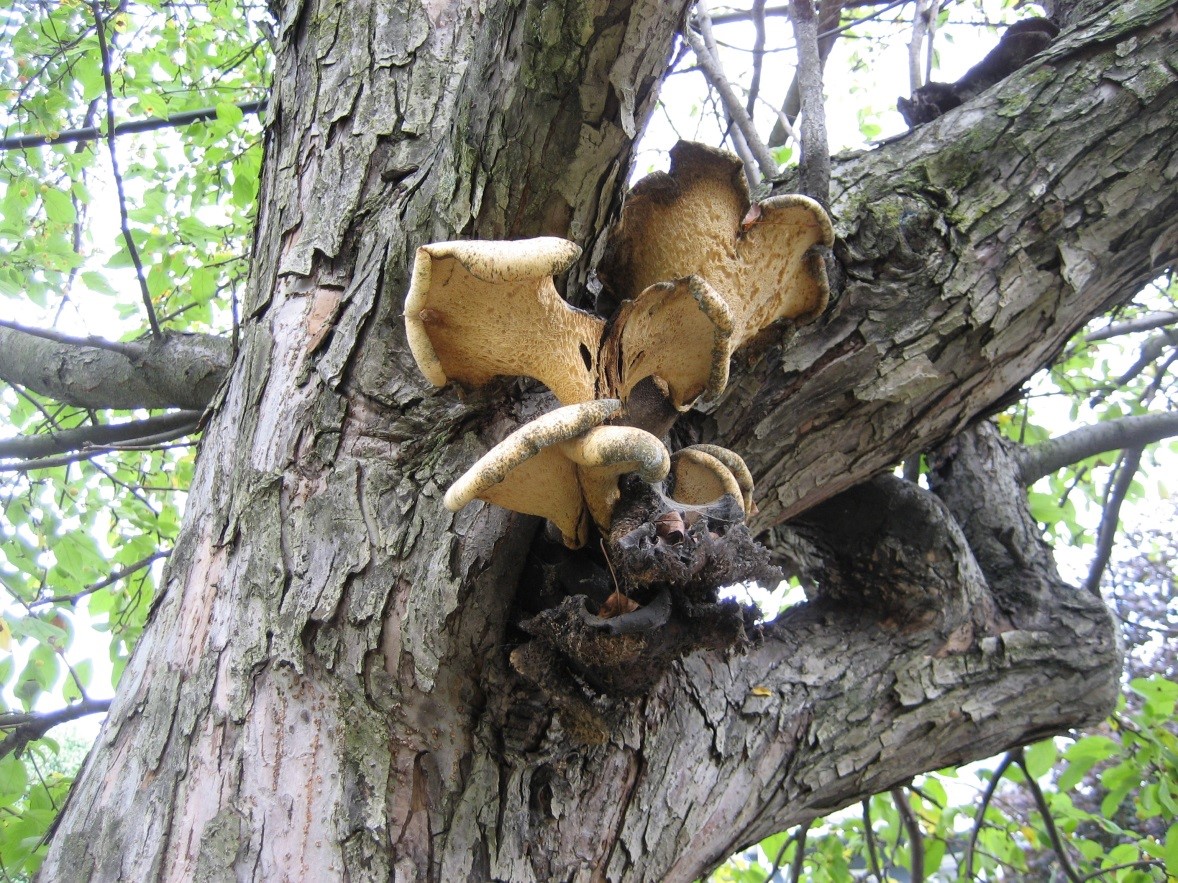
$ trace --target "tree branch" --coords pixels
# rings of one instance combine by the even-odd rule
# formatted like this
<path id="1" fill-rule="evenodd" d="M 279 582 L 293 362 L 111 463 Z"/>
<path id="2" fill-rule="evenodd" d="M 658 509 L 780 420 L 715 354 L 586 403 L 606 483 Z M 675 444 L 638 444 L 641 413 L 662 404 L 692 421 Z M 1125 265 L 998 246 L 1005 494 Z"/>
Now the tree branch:
<path id="1" fill-rule="evenodd" d="M 699 68 L 719 95 L 726 111 L 736 124 L 754 157 L 762 177 L 767 180 L 773 180 L 777 175 L 778 170 L 776 162 L 756 131 L 755 126 L 720 67 L 718 61 L 706 47 L 702 38 L 688 25 L 683 31 L 684 36 L 696 56 Z"/>
<path id="2" fill-rule="evenodd" d="M 29 459 L 53 456 L 90 447 L 134 443 L 183 429 L 187 432 L 196 427 L 202 415 L 202 411 L 179 411 L 172 413 L 112 424 L 85 425 L 72 429 L 41 434 L 0 439 L 0 459 Z"/>
<path id="3" fill-rule="evenodd" d="M 213 335 L 167 333 L 159 341 L 149 340 L 127 345 L 94 344 L 5 325 L 0 327 L 0 378 L 67 404 L 93 409 L 202 409 L 209 404 L 227 373 L 232 356 L 229 340 Z"/>
<path id="4" fill-rule="evenodd" d="M 1021 448 L 1015 455 L 1018 466 L 1020 481 L 1026 486 L 1059 469 L 1104 452 L 1128 448 L 1141 447 L 1173 436 L 1178 435 L 1178 412 L 1161 412 L 1119 418 L 1082 427 L 1037 445 Z"/>
<path id="5" fill-rule="evenodd" d="M 84 699 L 80 701 L 53 712 L 36 713 L 10 713 L 0 715 L 0 728 L 12 730 L 0 744 L 0 759 L 14 752 L 18 757 L 30 742 L 40 738 L 53 727 L 83 717 L 108 711 L 112 700 L 100 700 Z"/>
<path id="6" fill-rule="evenodd" d="M 111 59 L 102 12 L 98 0 L 91 0 L 91 9 L 94 17 L 101 58 L 101 65 L 106 97 L 107 147 L 117 194 L 123 238 L 135 269 L 143 303 L 153 338 L 160 340 L 161 331 L 147 285 L 146 276 L 130 227 L 123 181 L 118 161 L 114 109 L 114 94 L 111 72 Z"/>
<path id="7" fill-rule="evenodd" d="M 156 561 L 170 556 L 171 550 L 158 550 L 121 570 L 115 571 L 105 578 L 71 595 L 45 597 L 30 602 L 27 606 L 30 610 L 44 606 L 67 604 L 74 604 L 79 600 L 126 578 L 149 566 Z"/>
<path id="8" fill-rule="evenodd" d="M 825 206 L 829 204 L 831 167 L 827 137 L 823 91 L 823 64 L 818 45 L 818 29 L 813 0 L 791 0 L 791 14 L 798 55 L 798 76 L 801 99 L 801 157 L 799 167 L 799 180 L 801 192 L 819 201 Z"/>
<path id="9" fill-rule="evenodd" d="M 965 853 L 965 879 L 970 880 L 975 879 L 973 872 L 973 859 L 976 849 L 977 841 L 984 823 L 985 813 L 991 802 L 998 785 L 1008 769 L 1014 761 L 1015 757 L 1013 752 L 1007 752 L 991 775 L 978 806 Z"/>
<path id="10" fill-rule="evenodd" d="M 178 128 L 214 119 L 217 115 L 217 107 L 207 107 L 162 117 L 145 118 L 118 123 L 113 130 L 116 136 L 159 130 L 167 128 Z M 0 139 L 0 151 L 24 149 L 98 140 L 106 136 L 99 126 L 87 126 L 51 135 L 20 135 Z M 232 105 L 247 115 L 257 114 L 266 110 L 268 102 L 264 99 Z"/>
<path id="11" fill-rule="evenodd" d="M 1118 336 L 1145 331 L 1167 326 L 1178 322 L 1178 312 L 1166 311 L 1154 311 L 1139 317 L 1121 322 L 1114 322 L 1085 336 L 1085 340 L 1089 342 L 1096 342 L 1110 339 Z"/>
<path id="12" fill-rule="evenodd" d="M 1023 750 L 1021 747 L 1012 752 L 1017 764 L 1023 773 L 1028 788 L 1031 792 L 1036 806 L 1043 821 L 1052 847 L 1067 878 L 1074 883 L 1081 883 L 1081 879 L 1066 853 L 1064 845 L 1045 797 L 1035 778 L 1031 774 L 1026 764 Z"/>
<path id="13" fill-rule="evenodd" d="M 890 793 L 906 832 L 910 846 L 909 852 L 910 856 L 909 869 L 912 883 L 923 883 L 924 877 L 924 853 L 923 838 L 918 821 L 915 816 L 901 787 L 896 787 L 891 789 Z"/>
<path id="14" fill-rule="evenodd" d="M 1143 451 L 1143 447 L 1131 447 L 1122 454 L 1114 476 L 1111 480 L 1102 513 L 1097 535 L 1097 549 L 1084 584 L 1084 589 L 1096 597 L 1100 597 L 1100 580 L 1111 555 L 1119 522 L 1119 512 L 1138 469 Z"/>

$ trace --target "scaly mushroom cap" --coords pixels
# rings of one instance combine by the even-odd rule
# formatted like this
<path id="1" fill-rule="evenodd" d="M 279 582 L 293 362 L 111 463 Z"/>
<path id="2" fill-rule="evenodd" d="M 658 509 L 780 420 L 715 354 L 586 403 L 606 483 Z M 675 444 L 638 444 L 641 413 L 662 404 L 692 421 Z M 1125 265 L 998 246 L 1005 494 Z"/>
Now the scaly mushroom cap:
<path id="1" fill-rule="evenodd" d="M 744 460 L 730 450 L 712 445 L 695 445 L 680 450 L 671 455 L 671 473 L 673 484 L 671 499 L 682 504 L 700 506 L 712 503 L 728 493 L 742 502 L 746 515 L 751 515 L 755 509 L 752 500 L 753 481 Z"/>
<path id="2" fill-rule="evenodd" d="M 439 387 L 451 379 L 476 387 L 497 376 L 528 376 L 542 381 L 564 405 L 594 399 L 598 374 L 596 360 L 605 322 L 571 306 L 558 295 L 551 277 L 568 269 L 580 254 L 580 247 L 563 239 L 545 237 L 526 240 L 497 242 L 465 241 L 435 243 L 417 248 L 404 314 L 409 345 L 425 377 Z"/>
<path id="3" fill-rule="evenodd" d="M 817 316 L 825 307 L 829 291 L 823 261 L 815 246 L 832 246 L 833 232 L 828 216 L 818 203 L 802 195 L 773 197 L 751 207 L 739 160 L 727 153 L 689 142 L 679 142 L 671 151 L 671 172 L 653 174 L 637 183 L 627 196 L 621 219 L 614 229 L 598 273 L 616 298 L 634 298 L 651 284 L 692 274 L 701 276 L 725 298 L 733 316 L 732 351 L 780 318 L 803 321 Z"/>
<path id="4" fill-rule="evenodd" d="M 708 283 L 698 276 L 690 276 L 670 281 L 659 282 L 643 290 L 635 300 L 625 302 L 616 313 L 602 347 L 601 362 L 608 390 L 626 402 L 636 386 L 648 377 L 661 378 L 660 390 L 666 394 L 676 412 L 686 411 L 703 393 L 714 399 L 727 384 L 732 317 L 727 303 Z"/>
<path id="5" fill-rule="evenodd" d="M 671 465 L 665 448 L 657 438 L 635 427 L 601 426 L 602 421 L 620 412 L 623 404 L 617 399 L 603 399 L 559 408 L 526 424 L 494 447 L 451 486 L 444 497 L 445 506 L 455 512 L 476 498 L 523 513 L 547 517 L 560 531 L 565 545 L 577 549 L 588 540 L 589 516 L 606 528 L 618 498 L 618 480 L 624 473 L 633 472 L 652 484 L 665 478 Z"/>

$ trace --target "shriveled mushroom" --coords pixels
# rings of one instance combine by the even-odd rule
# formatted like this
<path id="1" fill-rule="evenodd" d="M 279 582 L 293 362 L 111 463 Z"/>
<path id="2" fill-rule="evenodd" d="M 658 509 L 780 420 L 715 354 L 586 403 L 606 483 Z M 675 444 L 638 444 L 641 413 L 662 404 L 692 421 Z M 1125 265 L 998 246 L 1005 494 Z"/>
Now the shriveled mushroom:
<path id="1" fill-rule="evenodd" d="M 618 399 L 603 399 L 559 408 L 534 420 L 514 432 L 488 452 L 451 486 L 444 497 L 445 506 L 455 512 L 476 498 L 523 513 L 547 517 L 560 531 L 565 545 L 577 549 L 587 541 L 590 518 L 606 528 L 618 499 L 618 481 L 622 474 L 635 473 L 644 481 L 652 484 L 665 478 L 671 465 L 666 449 L 657 438 L 636 427 L 599 425 L 623 408 Z"/>
<path id="2" fill-rule="evenodd" d="M 825 309 L 829 289 L 819 248 L 833 244 L 833 232 L 828 216 L 816 201 L 797 195 L 773 197 L 751 206 L 739 159 L 729 154 L 690 142 L 680 142 L 672 149 L 670 173 L 655 173 L 639 181 L 627 196 L 621 219 L 610 234 L 606 252 L 597 273 L 617 300 L 634 298 L 647 287 L 666 279 L 695 273 L 721 293 L 731 309 L 733 325 L 731 344 L 733 351 L 778 319 L 809 320 Z"/>

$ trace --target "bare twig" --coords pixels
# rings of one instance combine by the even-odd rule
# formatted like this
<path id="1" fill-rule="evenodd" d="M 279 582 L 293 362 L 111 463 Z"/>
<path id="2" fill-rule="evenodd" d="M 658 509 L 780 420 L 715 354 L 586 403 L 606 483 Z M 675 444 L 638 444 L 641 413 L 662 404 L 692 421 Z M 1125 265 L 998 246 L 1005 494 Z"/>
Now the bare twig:
<path id="1" fill-rule="evenodd" d="M 755 32 L 752 65 L 753 72 L 746 104 L 746 111 L 751 120 L 760 90 L 766 38 L 765 21 L 765 0 L 754 0 L 751 11 Z"/>
<path id="2" fill-rule="evenodd" d="M 800 826 L 796 834 L 797 850 L 791 863 L 791 883 L 799 883 L 802 874 L 804 861 L 806 843 L 808 832 L 811 822 L 807 821 Z"/>
<path id="3" fill-rule="evenodd" d="M 188 443 L 175 445 L 167 444 L 197 431 L 199 423 L 198 417 L 190 423 L 167 432 L 161 433 L 136 440 L 138 444 L 104 445 L 88 447 L 74 453 L 60 456 L 29 459 L 0 465 L 0 473 L 22 473 L 63 466 L 93 458 L 101 454 L 117 451 L 135 451 L 167 449 L 174 447 L 188 447 Z"/>
<path id="4" fill-rule="evenodd" d="M 106 110 L 107 146 L 118 199 L 123 237 L 136 272 L 148 321 L 153 337 L 158 340 L 161 336 L 161 331 L 147 285 L 145 272 L 130 229 L 125 192 L 117 157 L 114 105 L 114 93 L 111 72 L 111 57 L 106 37 L 105 26 L 99 0 L 91 0 L 91 8 L 96 24 L 96 30 L 101 56 L 102 72 L 106 95 Z"/>
<path id="5" fill-rule="evenodd" d="M 1151 859 L 1117 865 L 1095 871 L 1080 878 L 1080 883 L 1099 878 L 1107 875 L 1116 871 L 1128 869 L 1143 869 L 1154 868 L 1165 869 L 1165 863 L 1155 859 Z"/>
<path id="6" fill-rule="evenodd" d="M 762 177 L 771 181 L 777 174 L 777 165 L 770 152 L 761 140 L 749 115 L 725 76 L 719 62 L 707 48 L 701 36 L 689 26 L 683 29 L 685 38 L 695 54 L 701 71 L 719 95 L 727 113 L 735 123 L 751 152 Z"/>
<path id="7" fill-rule="evenodd" d="M 796 831 L 784 840 L 775 857 L 771 868 L 765 879 L 765 883 L 770 883 L 777 874 L 781 866 L 782 860 L 789 845 L 797 840 L 798 831 Z"/>
<path id="8" fill-rule="evenodd" d="M 195 426 L 201 416 L 201 411 L 179 411 L 173 413 L 113 424 L 88 425 L 44 434 L 0 439 L 0 459 L 13 458 L 31 459 L 58 455 L 66 452 L 86 449 L 90 447 L 116 445 L 155 437 L 162 433 Z"/>
<path id="9" fill-rule="evenodd" d="M 801 95 L 801 141 L 802 151 L 799 167 L 800 191 L 824 204 L 829 203 L 830 161 L 826 129 L 823 93 L 822 64 L 819 54 L 817 38 L 817 21 L 812 0 L 791 0 L 792 19 L 798 51 L 798 73 Z"/>
<path id="10" fill-rule="evenodd" d="M 1167 347 L 1178 345 L 1178 329 L 1170 329 L 1162 331 L 1146 340 L 1141 346 L 1138 358 L 1135 363 L 1113 382 L 1118 386 L 1124 386 L 1160 357 Z"/>
<path id="11" fill-rule="evenodd" d="M 1119 418 L 1082 427 L 1037 445 L 1024 448 L 1017 455 L 1020 479 L 1026 486 L 1061 468 L 1103 452 L 1144 446 L 1178 434 L 1178 412 L 1167 411 Z"/>
<path id="12" fill-rule="evenodd" d="M 1083 587 L 1090 593 L 1099 597 L 1101 577 L 1110 558 L 1119 521 L 1119 513 L 1132 481 L 1139 467 L 1143 449 L 1142 447 L 1134 447 L 1124 451 L 1117 466 L 1115 473 L 1110 482 L 1103 509 L 1097 535 L 1097 548 Z"/>
<path id="13" fill-rule="evenodd" d="M 867 848 L 870 869 L 877 881 L 882 881 L 883 877 L 881 872 L 872 821 L 870 803 L 870 798 L 862 801 L 862 813 L 864 829 L 865 844 Z"/>
<path id="14" fill-rule="evenodd" d="M 999 782 L 1015 759 L 1012 753 L 1008 752 L 1002 759 L 993 773 L 988 783 L 980 801 L 966 849 L 964 864 L 965 868 L 964 879 L 974 880 L 973 866 L 974 856 L 985 813 L 993 797 Z"/>
<path id="15" fill-rule="evenodd" d="M 0 728 L 12 728 L 12 732 L 0 743 L 0 759 L 11 753 L 19 755 L 29 743 L 41 737 L 55 726 L 93 714 L 104 713 L 109 709 L 112 700 L 99 700 L 83 699 L 83 700 L 53 712 L 32 713 L 11 713 L 0 715 Z"/>
<path id="16" fill-rule="evenodd" d="M 0 139 L 0 151 L 45 147 L 61 144 L 93 141 L 106 137 L 99 126 L 85 126 L 77 129 L 67 130 L 54 135 L 21 135 Z M 155 117 L 129 121 L 117 124 L 114 129 L 115 136 L 172 128 L 178 128 L 215 119 L 217 114 L 217 107 L 209 107 L 175 114 L 165 117 Z M 233 105 L 247 115 L 260 113 L 266 110 L 268 102 L 264 99 Z"/>
<path id="17" fill-rule="evenodd" d="M 731 141 L 734 150 L 741 160 L 747 183 L 751 189 L 756 187 L 759 182 L 756 161 L 739 127 L 734 128 L 734 117 L 725 107 L 722 114 L 726 122 L 724 136 Z M 718 44 L 711 25 L 711 13 L 707 0 L 697 0 L 694 15 L 694 23 L 698 28 L 705 48 L 709 54 L 715 69 L 727 84 L 720 59 Z M 705 78 L 709 85 L 709 98 L 717 90 L 711 81 L 707 72 L 697 63 L 696 68 Z M 719 103 L 723 109 L 724 103 L 722 96 Z"/>
<path id="18" fill-rule="evenodd" d="M 910 806 L 902 788 L 896 787 L 889 790 L 907 834 L 910 846 L 909 876 L 912 883 L 921 883 L 924 879 L 924 854 L 923 835 L 918 821 Z"/>
<path id="19" fill-rule="evenodd" d="M 1072 883 L 1079 883 L 1082 879 L 1071 863 L 1067 855 L 1049 807 L 1041 789 L 1027 767 L 1022 748 L 1018 748 L 1013 753 L 1017 764 L 1023 771 L 1028 787 L 1031 792 L 1047 832 L 1050 841 L 1064 873 Z"/>
<path id="20" fill-rule="evenodd" d="M 733 12 L 718 13 L 711 18 L 714 25 L 723 25 L 751 20 L 753 14 L 748 10 L 738 10 Z M 848 8 L 857 8 L 878 6 L 884 4 L 889 8 L 909 2 L 909 0 L 872 0 L 851 0 L 844 5 Z M 789 13 L 789 7 L 785 5 L 766 7 L 765 12 L 765 17 L 787 17 Z"/>
<path id="21" fill-rule="evenodd" d="M 895 1 L 866 17 L 850 22 L 846 26 L 839 27 L 844 8 L 849 5 L 845 0 L 819 0 L 817 35 L 820 64 L 823 70 L 839 34 L 859 24 L 877 17 L 896 5 Z M 772 131 L 768 143 L 772 148 L 785 143 L 788 136 L 798 140 L 792 129 L 801 111 L 800 72 L 796 69 L 781 109 L 778 123 Z M 796 53 L 796 44 L 793 48 Z"/>
<path id="22" fill-rule="evenodd" d="M 156 561 L 166 558 L 171 554 L 171 550 L 158 550 L 150 555 L 118 571 L 113 572 L 107 577 L 90 585 L 76 593 L 63 596 L 54 596 L 37 599 L 26 605 L 29 610 L 51 605 L 73 604 L 84 597 L 88 596 L 126 578 L 151 565 Z"/>
<path id="23" fill-rule="evenodd" d="M 911 38 L 908 47 L 908 62 L 910 82 L 910 94 L 916 92 L 923 84 L 921 57 L 926 34 L 929 26 L 930 9 L 935 8 L 936 0 L 916 0 L 914 7 Z"/>
<path id="24" fill-rule="evenodd" d="M 938 23 L 938 17 L 940 5 L 938 0 L 928 0 L 929 8 L 927 19 L 926 47 L 923 79 L 925 83 L 930 82 L 935 56 L 935 39 Z"/>

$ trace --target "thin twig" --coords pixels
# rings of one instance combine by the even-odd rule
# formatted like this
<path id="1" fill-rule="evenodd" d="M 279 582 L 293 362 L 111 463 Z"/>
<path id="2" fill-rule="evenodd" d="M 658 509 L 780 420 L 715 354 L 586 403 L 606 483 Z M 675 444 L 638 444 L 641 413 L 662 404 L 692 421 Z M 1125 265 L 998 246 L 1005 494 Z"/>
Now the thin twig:
<path id="1" fill-rule="evenodd" d="M 0 139 L 0 151 L 35 148 L 71 143 L 81 143 L 98 140 L 105 137 L 99 126 L 85 126 L 75 129 L 67 130 L 54 135 L 19 135 Z M 118 123 L 114 130 L 116 136 L 159 130 L 167 128 L 178 128 L 214 119 L 217 115 L 217 107 L 208 107 L 179 113 L 164 117 L 152 117 Z M 233 105 L 245 115 L 257 114 L 267 110 L 267 99 L 262 99 Z"/>
<path id="2" fill-rule="evenodd" d="M 878 882 L 883 879 L 879 862 L 871 815 L 870 798 L 862 801 L 862 810 L 865 840 L 870 868 Z"/>
<path id="3" fill-rule="evenodd" d="M 718 62 L 705 45 L 701 37 L 689 26 L 684 28 L 684 36 L 697 58 L 701 71 L 719 95 L 727 113 L 732 118 L 745 140 L 763 178 L 771 180 L 776 176 L 778 169 L 770 151 L 761 140 L 752 121 L 723 72 Z"/>
<path id="4" fill-rule="evenodd" d="M 914 94 L 923 84 L 921 58 L 922 50 L 926 33 L 928 29 L 930 7 L 935 6 L 936 0 L 916 0 L 914 7 L 911 38 L 908 47 L 908 62 L 910 82 L 910 94 Z"/>
<path id="5" fill-rule="evenodd" d="M 910 848 L 909 874 L 912 883 L 923 883 L 924 877 L 924 855 L 923 836 L 917 819 L 901 787 L 896 787 L 889 790 L 901 819 L 908 837 Z"/>
<path id="6" fill-rule="evenodd" d="M 935 38 L 937 31 L 940 6 L 937 0 L 928 0 L 929 4 L 926 39 L 925 67 L 922 80 L 926 83 L 930 82 L 935 58 Z"/>
<path id="7" fill-rule="evenodd" d="M 1156 859 L 1151 859 L 1116 865 L 1095 871 L 1080 878 L 1081 883 L 1101 877 L 1113 872 L 1132 868 L 1137 869 L 1159 868 L 1164 870 L 1166 866 L 1164 862 Z"/>
<path id="8" fill-rule="evenodd" d="M 795 842 L 796 838 L 796 831 L 795 834 L 791 834 L 784 840 L 775 857 L 771 868 L 765 879 L 765 883 L 770 883 L 779 871 L 781 866 L 781 862 L 787 849 L 791 843 Z"/>
<path id="9" fill-rule="evenodd" d="M 167 444 L 191 434 L 199 428 L 199 418 L 186 425 L 169 432 L 162 433 L 136 440 L 139 444 L 104 445 L 88 447 L 76 453 L 55 457 L 49 457 L 18 461 L 12 463 L 0 464 L 0 472 L 24 473 L 49 468 L 54 468 L 88 460 L 101 454 L 119 451 L 137 451 L 169 449 L 176 447 L 188 447 L 192 443 Z"/>
<path id="10" fill-rule="evenodd" d="M 797 834 L 797 850 L 791 864 L 791 883 L 800 883 L 803 868 L 806 842 L 809 828 L 812 822 L 808 821 L 799 826 Z"/>
<path id="11" fill-rule="evenodd" d="M 155 562 L 170 556 L 172 550 L 158 550 L 148 556 L 120 570 L 113 572 L 107 577 L 90 585 L 76 593 L 63 596 L 54 596 L 37 599 L 26 605 L 29 610 L 51 605 L 75 604 L 79 600 L 126 578 L 149 566 Z"/>
<path id="12" fill-rule="evenodd" d="M 973 859 L 979 834 L 983 823 L 986 810 L 991 802 L 999 782 L 1015 759 L 1011 752 L 1007 752 L 993 773 L 984 792 L 977 811 L 973 827 L 967 844 L 965 856 L 965 871 L 964 878 L 968 880 L 974 880 L 973 865 Z"/>
<path id="13" fill-rule="evenodd" d="M 1082 879 L 1071 863 L 1066 853 L 1052 814 L 1041 789 L 1027 767 L 1022 748 L 1018 748 L 1013 752 L 1016 762 L 1023 772 L 1027 783 L 1044 824 L 1050 841 L 1064 873 L 1072 883 L 1079 883 Z"/>
<path id="14" fill-rule="evenodd" d="M 111 74 L 111 57 L 105 31 L 105 25 L 98 0 L 91 0 L 91 7 L 96 25 L 96 30 L 101 56 L 102 72 L 106 95 L 107 146 L 118 199 L 123 237 L 136 272 L 148 321 L 153 337 L 158 340 L 162 336 L 146 281 L 146 275 L 130 229 L 125 192 L 117 157 L 117 137 L 114 110 L 114 92 Z"/>
<path id="15" fill-rule="evenodd" d="M 752 67 L 753 71 L 746 103 L 746 112 L 752 119 L 760 88 L 766 39 L 765 18 L 765 0 L 753 0 L 752 15 L 755 31 L 753 50 Z"/>
<path id="16" fill-rule="evenodd" d="M 1110 482 L 1097 534 L 1097 550 L 1084 583 L 1084 588 L 1091 594 L 1099 597 L 1101 578 L 1111 556 L 1117 528 L 1119 524 L 1119 513 L 1132 481 L 1139 467 L 1143 451 L 1143 447 L 1132 447 L 1123 452 L 1113 477 Z"/>
<path id="17" fill-rule="evenodd" d="M 1152 330 L 1178 323 L 1178 312 L 1168 311 L 1158 311 L 1148 313 L 1142 316 L 1120 322 L 1111 323 L 1105 327 L 1086 335 L 1084 339 L 1089 342 L 1101 341 L 1126 334 Z"/>

